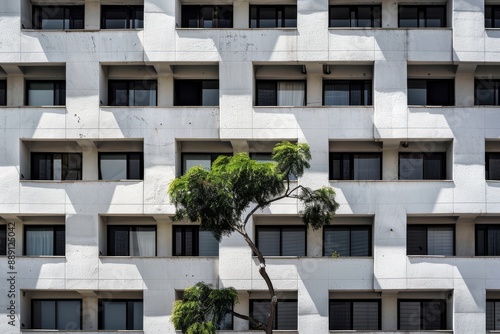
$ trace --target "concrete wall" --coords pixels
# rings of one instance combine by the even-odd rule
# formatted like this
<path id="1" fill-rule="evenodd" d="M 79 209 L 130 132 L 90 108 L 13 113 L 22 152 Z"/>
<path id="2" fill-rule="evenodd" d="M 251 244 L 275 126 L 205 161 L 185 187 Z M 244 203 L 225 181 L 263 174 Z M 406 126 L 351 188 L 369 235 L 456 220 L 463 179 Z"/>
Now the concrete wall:
<path id="1" fill-rule="evenodd" d="M 397 331 L 397 299 L 409 295 L 420 298 L 430 291 L 449 298 L 448 333 L 485 333 L 485 301 L 489 292 L 500 289 L 500 258 L 474 258 L 474 223 L 498 223 L 500 216 L 500 189 L 496 181 L 485 181 L 484 152 L 500 139 L 500 115 L 497 107 L 474 107 L 474 78 L 500 77 L 499 30 L 484 28 L 484 2 L 480 0 L 448 0 L 449 27 L 434 29 L 397 29 L 397 4 L 417 2 L 382 0 L 382 29 L 327 29 L 329 0 L 274 1 L 279 4 L 297 3 L 298 29 L 248 29 L 249 5 L 268 1 L 234 1 L 234 29 L 180 29 L 180 5 L 189 1 L 144 0 L 145 28 L 136 30 L 99 31 L 100 1 L 87 0 L 84 31 L 30 31 L 30 1 L 4 1 L 0 3 L 0 63 L 8 88 L 7 106 L 0 109 L 0 217 L 16 223 L 16 328 L 6 323 L 8 261 L 0 260 L 0 333 L 20 333 L 22 323 L 29 328 L 29 307 L 23 292 L 78 294 L 84 296 L 93 291 L 127 292 L 140 290 L 144 299 L 144 333 L 174 333 L 169 319 L 176 292 L 201 280 L 221 286 L 234 286 L 241 294 L 236 310 L 248 312 L 248 291 L 266 290 L 254 258 L 242 238 L 235 235 L 221 241 L 219 259 L 171 257 L 173 207 L 167 195 L 168 184 L 180 171 L 180 152 L 248 151 L 250 142 L 277 142 L 284 139 L 309 143 L 313 156 L 311 167 L 297 183 L 308 187 L 333 186 L 340 204 L 338 219 L 367 218 L 373 226 L 373 256 L 368 258 L 321 258 L 322 231 L 308 232 L 308 257 L 268 258 L 268 270 L 278 290 L 295 292 L 299 301 L 298 320 L 300 333 L 325 333 L 328 329 L 328 299 L 331 293 L 370 291 L 382 294 L 382 334 Z M 285 70 L 265 73 L 278 79 L 292 78 L 290 67 L 307 68 L 300 78 L 307 81 L 307 107 L 254 107 L 256 67 L 274 65 Z M 456 227 L 456 257 L 406 256 L 406 228 L 408 217 L 432 221 L 436 217 L 452 220 Z M 383 154 L 383 181 L 330 181 L 328 175 L 328 152 L 352 149 L 355 142 L 374 144 Z M 134 220 L 156 224 L 158 257 L 152 258 L 106 256 L 106 224 Z M 30 181 L 29 153 L 36 142 L 44 149 L 74 149 L 73 142 L 84 156 L 82 182 Z M 400 142 L 427 143 L 447 153 L 448 179 L 440 181 L 399 181 L 397 177 Z M 97 181 L 97 142 L 109 142 L 129 148 L 139 140 L 144 154 L 144 181 Z M 146 77 L 158 78 L 158 107 L 107 107 L 107 78 L 137 76 L 136 68 L 153 69 Z M 23 224 L 34 220 L 41 222 L 57 217 L 66 224 L 66 257 L 23 257 Z M 322 107 L 322 80 L 334 78 L 373 78 L 373 106 Z M 454 107 L 407 106 L 407 77 L 455 78 L 457 100 Z M 178 78 L 219 78 L 220 107 L 173 107 L 173 79 Z M 24 79 L 39 75 L 66 78 L 66 107 L 24 107 Z M 254 216 L 256 223 L 292 217 L 296 221 L 300 207 L 295 200 L 281 201 Z M 95 313 L 87 314 L 84 332 L 92 332 L 96 325 Z M 248 323 L 235 319 L 235 331 L 248 334 Z M 331 74 L 323 74 L 323 64 L 331 65 Z M 96 301 L 87 299 L 88 311 Z M 247 231 L 253 235 L 253 219 Z"/>

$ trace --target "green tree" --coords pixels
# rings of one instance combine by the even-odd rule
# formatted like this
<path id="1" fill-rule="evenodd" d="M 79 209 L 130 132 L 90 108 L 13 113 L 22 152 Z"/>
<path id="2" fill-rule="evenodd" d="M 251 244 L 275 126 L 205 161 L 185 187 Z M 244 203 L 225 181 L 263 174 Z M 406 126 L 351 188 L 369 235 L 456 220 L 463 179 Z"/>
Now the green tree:
<path id="1" fill-rule="evenodd" d="M 264 330 L 268 334 L 272 332 L 274 316 L 276 309 L 277 298 L 273 284 L 266 270 L 265 258 L 247 233 L 246 227 L 253 214 L 284 198 L 296 198 L 302 203 L 301 217 L 305 225 L 315 230 L 330 223 L 338 207 L 332 187 L 324 187 L 314 190 L 290 182 L 290 175 L 302 176 L 305 170 L 310 168 L 309 161 L 311 157 L 309 145 L 302 143 L 291 143 L 286 141 L 275 145 L 272 156 L 273 162 L 260 162 L 250 159 L 247 153 L 237 154 L 231 157 L 221 156 L 213 163 L 210 172 L 200 166 L 193 167 L 182 176 L 174 180 L 169 186 L 169 195 L 176 208 L 175 220 L 187 219 L 192 222 L 199 223 L 201 228 L 212 232 L 219 241 L 222 237 L 237 233 L 241 235 L 257 257 L 259 264 L 259 272 L 266 284 L 271 297 L 267 319 L 262 321 L 232 312 L 236 316 L 247 320 L 256 328 Z M 200 298 L 193 300 L 183 300 L 175 305 L 172 318 L 175 327 L 186 333 L 213 333 L 220 323 L 221 315 L 205 317 L 189 316 L 185 321 L 180 312 L 188 302 L 192 309 L 202 310 L 205 305 L 215 304 L 209 293 L 203 293 Z M 227 312 L 227 308 L 219 307 L 220 312 Z M 236 302 L 235 294 L 232 302 Z"/>

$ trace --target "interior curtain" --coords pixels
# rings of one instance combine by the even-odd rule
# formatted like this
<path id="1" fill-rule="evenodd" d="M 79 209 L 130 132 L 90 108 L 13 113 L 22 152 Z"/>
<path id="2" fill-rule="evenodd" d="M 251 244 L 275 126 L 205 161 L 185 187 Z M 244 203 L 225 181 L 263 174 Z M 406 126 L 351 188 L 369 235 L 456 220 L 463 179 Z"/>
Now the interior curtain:
<path id="1" fill-rule="evenodd" d="M 325 105 L 342 105 L 346 106 L 350 104 L 349 95 L 349 82 L 345 81 L 332 82 L 334 83 L 325 84 Z"/>
<path id="2" fill-rule="evenodd" d="M 34 229 L 30 229 L 26 231 L 26 255 L 30 256 L 35 255 L 53 255 L 53 247 L 54 243 L 53 236 L 53 230 L 50 228 L 38 228 Z"/>
<path id="3" fill-rule="evenodd" d="M 136 227 L 135 230 L 130 231 L 130 256 L 155 256 L 156 242 L 156 238 L 154 229 L 146 227 Z"/>
<path id="4" fill-rule="evenodd" d="M 277 94 L 278 102 L 278 106 L 305 106 L 305 82 L 281 81 L 278 84 L 278 90 Z"/>

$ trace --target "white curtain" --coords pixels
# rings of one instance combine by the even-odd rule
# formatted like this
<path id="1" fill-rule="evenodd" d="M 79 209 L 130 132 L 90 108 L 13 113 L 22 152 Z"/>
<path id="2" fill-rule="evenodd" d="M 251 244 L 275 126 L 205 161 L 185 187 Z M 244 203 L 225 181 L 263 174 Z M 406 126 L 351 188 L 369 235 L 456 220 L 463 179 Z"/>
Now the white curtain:
<path id="1" fill-rule="evenodd" d="M 288 81 L 278 81 L 277 104 L 279 106 L 305 106 L 305 83 L 297 81 L 298 82 Z"/>
<path id="2" fill-rule="evenodd" d="M 53 255 L 53 251 L 54 243 L 53 236 L 54 234 L 52 228 L 41 228 L 35 228 L 26 230 L 26 255 L 30 256 L 37 255 Z"/>
<path id="3" fill-rule="evenodd" d="M 136 227 L 135 230 L 130 231 L 130 256 L 155 256 L 156 250 L 156 236 L 155 232 L 153 228 L 143 227 Z"/>

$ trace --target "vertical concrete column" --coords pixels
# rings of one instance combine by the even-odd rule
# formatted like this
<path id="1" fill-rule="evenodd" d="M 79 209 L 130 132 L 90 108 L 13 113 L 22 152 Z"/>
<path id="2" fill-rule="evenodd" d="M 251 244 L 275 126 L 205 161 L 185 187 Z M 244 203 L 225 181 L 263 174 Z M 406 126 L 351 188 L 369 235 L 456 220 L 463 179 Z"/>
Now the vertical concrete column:
<path id="1" fill-rule="evenodd" d="M 382 3 L 382 13 L 381 11 L 382 19 L 382 23 L 381 23 L 383 28 L 397 28 L 398 26 L 398 3 L 397 1 L 387 0 L 383 0 Z"/>
<path id="2" fill-rule="evenodd" d="M 92 296 L 85 295 L 82 299 L 82 330 L 89 331 L 97 331 L 98 327 L 98 299 L 96 295 Z M 93 294 L 90 291 L 89 294 Z"/>
<path id="3" fill-rule="evenodd" d="M 484 16 L 485 0 L 454 0 L 448 2 L 448 27 L 452 27 L 453 39 L 453 60 L 465 62 L 468 61 L 475 61 L 484 57 L 485 47 Z"/>
<path id="4" fill-rule="evenodd" d="M 158 76 L 158 107 L 172 107 L 174 104 L 173 100 L 174 92 L 174 83 L 173 76 L 168 74 L 162 74 Z"/>
<path id="5" fill-rule="evenodd" d="M 399 162 L 398 164 L 399 156 L 399 150 L 400 140 L 384 140 L 383 144 L 382 163 L 382 180 L 398 180 L 398 170 Z"/>
<path id="6" fill-rule="evenodd" d="M 322 90 L 323 76 L 322 70 L 324 65 L 320 63 L 315 63 L 306 65 L 307 75 L 307 90 L 306 94 L 307 98 L 307 106 L 322 106 L 322 94 L 323 88 Z"/>
<path id="7" fill-rule="evenodd" d="M 24 76 L 21 74 L 8 74 L 7 77 L 7 106 L 24 106 L 24 91 L 25 93 Z"/>
<path id="8" fill-rule="evenodd" d="M 329 333 L 329 319 L 328 308 L 329 301 L 327 271 L 323 271 L 323 275 L 319 275 L 315 278 L 312 274 L 308 279 L 304 279 L 302 272 L 304 268 L 300 268 L 298 286 L 298 333 Z"/>
<path id="9" fill-rule="evenodd" d="M 298 58 L 306 60 L 329 59 L 328 50 L 327 46 L 329 42 L 329 31 L 324 27 L 328 27 L 328 9 L 329 5 L 328 0 L 319 0 L 315 1 L 305 0 L 297 0 L 297 28 L 299 32 L 297 38 Z M 310 23 L 314 21 L 314 25 Z"/>
<path id="10" fill-rule="evenodd" d="M 459 218 L 456 225 L 456 256 L 475 256 L 475 244 L 474 235 L 475 237 L 474 223 L 472 219 L 468 219 L 466 218 Z"/>
<path id="11" fill-rule="evenodd" d="M 84 26 L 86 30 L 98 30 L 100 29 L 101 7 L 100 1 L 92 0 L 86 0 L 85 5 L 85 21 Z"/>
<path id="12" fill-rule="evenodd" d="M 235 28 L 242 29 L 249 28 L 249 19 L 250 17 L 249 2 L 245 1 L 235 1 L 233 5 L 233 27 Z"/>
<path id="13" fill-rule="evenodd" d="M 455 78 L 455 105 L 459 107 L 465 107 L 474 106 L 474 94 L 475 84 L 474 75 L 476 67 L 476 64 L 461 63 L 458 67 Z"/>
<path id="14" fill-rule="evenodd" d="M 243 292 L 239 292 L 241 293 L 238 293 L 238 297 L 239 303 L 235 305 L 234 306 L 234 311 L 240 314 L 247 315 L 249 315 L 250 309 L 250 301 L 248 293 Z M 233 321 L 233 330 L 238 331 L 245 331 L 249 330 L 249 322 L 240 318 L 234 316 Z"/>
<path id="15" fill-rule="evenodd" d="M 98 151 L 94 144 L 92 140 L 79 140 L 78 143 L 82 150 L 82 180 L 98 180 Z"/>
<path id="16" fill-rule="evenodd" d="M 398 298 L 397 292 L 383 292 L 382 297 L 382 331 L 397 331 L 397 323 L 398 305 L 397 296 Z"/>

